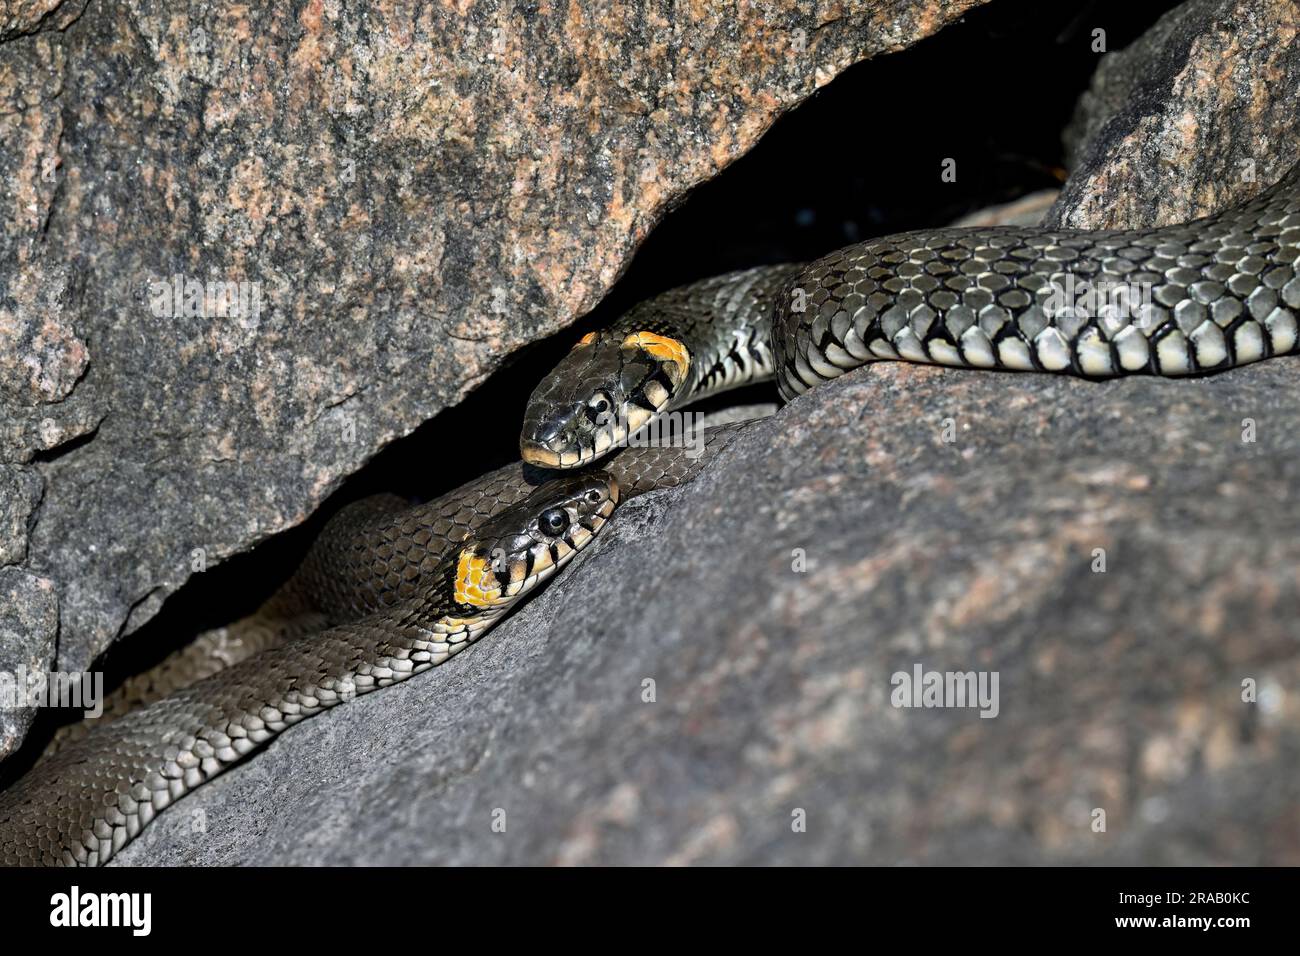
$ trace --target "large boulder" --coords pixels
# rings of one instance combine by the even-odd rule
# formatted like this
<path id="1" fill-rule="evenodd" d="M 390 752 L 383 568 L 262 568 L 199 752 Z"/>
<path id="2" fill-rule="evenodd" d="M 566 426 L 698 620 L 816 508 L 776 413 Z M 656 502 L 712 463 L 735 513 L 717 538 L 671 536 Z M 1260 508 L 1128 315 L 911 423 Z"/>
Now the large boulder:
<path id="1" fill-rule="evenodd" d="M 0 560 L 55 583 L 59 668 L 76 671 L 155 615 L 165 598 L 196 572 L 300 522 L 371 455 L 460 399 L 521 346 L 564 327 L 599 301 L 650 229 L 684 193 L 746 152 L 775 119 L 859 59 L 910 45 L 981 0 L 855 0 L 827 9 L 809 0 L 763 5 L 691 5 L 614 11 L 596 0 L 551 4 L 487 0 L 468 6 L 395 2 L 252 4 L 210 0 L 26 0 L 0 3 L 0 296 L 0 463 L 17 467 L 0 478 L 0 512 Z M 4 715 L 0 757 L 31 715 Z M 0 670 L 13 671 L 28 649 L 2 645 Z M 56 629 L 37 635 L 45 659 L 54 655 Z M 39 508 L 29 508 L 31 483 L 42 485 Z"/>
<path id="2" fill-rule="evenodd" d="M 1078 228 L 1136 228 L 1182 222 L 1230 205 L 1277 179 L 1297 162 L 1296 105 L 1300 100 L 1300 6 L 1288 0 L 1186 0 L 1125 49 L 1104 55 L 1065 135 L 1071 176 L 1045 223 Z"/>
<path id="3" fill-rule="evenodd" d="M 378 862 L 1296 862 L 1297 639 L 1297 358 L 1192 381 L 1088 381 L 881 365 L 812 391 L 717 455 L 692 484 L 626 503 L 599 542 L 536 600 L 447 667 L 313 719 L 162 815 L 117 862 Z M 136 626 L 189 571 L 193 547 L 217 557 L 293 521 L 370 451 L 475 383 L 512 344 L 552 329 L 599 297 L 607 247 L 569 248 L 573 210 L 599 199 L 591 235 L 627 254 L 658 213 L 617 218 L 633 197 L 668 203 L 660 181 L 635 175 L 638 139 L 582 139 L 620 188 L 554 211 L 542 249 L 573 272 L 572 286 L 512 257 L 515 202 L 531 210 L 583 178 L 527 179 L 523 200 L 479 199 L 494 154 L 475 138 L 431 159 L 365 104 L 406 102 L 379 64 L 319 54 L 328 18 L 275 33 L 275 13 L 252 42 L 309 49 L 255 91 L 316 82 L 368 84 L 322 120 L 302 95 L 275 114 L 276 131 L 307 123 L 320 145 L 363 122 L 372 139 L 357 141 L 376 183 L 341 213 L 340 156 L 333 148 L 308 190 L 304 151 L 266 149 L 255 114 L 192 147 L 191 163 L 129 209 L 127 180 L 98 149 L 94 102 L 72 111 L 41 106 L 94 89 L 132 151 L 155 140 L 112 81 L 93 85 L 92 31 L 124 25 L 95 3 L 61 40 L 42 32 L 0 48 L 69 59 L 25 109 L 29 143 L 53 123 L 98 186 L 44 224 L 138 277 L 160 249 L 194 275 L 237 275 L 247 262 L 307 283 L 253 327 L 170 319 L 149 329 L 158 371 L 139 358 L 129 311 L 97 311 L 116 291 L 86 287 L 77 268 L 43 272 L 50 248 L 28 235 L 37 282 L 14 286 L 38 360 L 6 379 L 28 405 L 19 472 L 38 471 L 43 484 L 21 486 L 8 546 L 59 586 L 73 667 L 112 634 Z M 1201 214 L 1252 195 L 1294 161 L 1295 44 L 1265 42 L 1265 28 L 1294 35 L 1294 6 L 1282 0 L 1191 0 L 1125 53 L 1107 55 L 1071 137 L 1077 168 L 1051 218 L 1072 225 L 1138 226 Z M 987 710 L 894 706 L 915 670 L 998 679 Z M 171 129 L 204 129 L 177 38 L 144 59 L 157 107 L 189 103 Z M 104 419 L 95 347 L 108 342 L 129 402 Z M 248 190 L 229 143 L 278 170 L 262 190 Z M 227 223 L 235 199 L 262 212 L 243 239 L 199 227 Z M 195 268 L 156 220 L 164 209 L 193 234 Z M 657 140 L 654 113 L 601 112 L 592 129 L 611 116 Z M 470 69 L 454 96 L 510 99 L 519 87 L 478 88 Z M 59 320 L 70 309 L 107 324 L 101 339 Z M 455 213 L 417 230 L 401 203 Z M 1153 134 L 1188 130 L 1182 152 L 1150 148 Z M 79 195 L 70 173 L 57 193 L 33 178 L 25 196 Z M 1241 81 L 1232 57 L 1270 71 L 1271 82 Z M 505 313 L 490 307 L 488 275 L 504 275 Z M 208 365 L 207 378 L 186 379 L 172 355 Z M 414 321 L 416 294 L 435 304 L 431 326 Z M 212 110 L 248 109 L 237 96 L 212 94 Z M 194 419 L 176 430 L 161 409 L 176 404 Z M 1244 142 L 1255 167 L 1225 166 Z M 151 400 L 165 376 L 183 395 Z M 509 65 L 475 48 L 490 76 Z M 320 223 L 350 238 L 329 250 Z M 143 168 L 168 171 L 158 144 Z M 447 337 L 484 338 L 438 351 Z M 538 302 L 573 305 L 544 316 Z M 691 157 L 695 140 L 668 139 Z M 156 36 L 189 36 L 181 22 Z M 415 69 L 395 53 L 386 68 Z"/>
<path id="4" fill-rule="evenodd" d="M 451 665 L 313 719 L 159 817 L 119 863 L 1116 863 L 1300 863 L 1293 812 L 1300 795 L 1300 636 L 1294 627 L 1300 608 L 1300 359 L 1291 357 L 1197 381 L 1145 379 L 1098 383 L 1045 375 L 1005 375 L 893 365 L 870 367 L 806 394 L 720 451 L 691 484 L 627 502 L 598 542 L 551 587 Z M 896 694 L 916 670 L 975 674 L 995 696 L 981 708 L 897 707 Z"/>

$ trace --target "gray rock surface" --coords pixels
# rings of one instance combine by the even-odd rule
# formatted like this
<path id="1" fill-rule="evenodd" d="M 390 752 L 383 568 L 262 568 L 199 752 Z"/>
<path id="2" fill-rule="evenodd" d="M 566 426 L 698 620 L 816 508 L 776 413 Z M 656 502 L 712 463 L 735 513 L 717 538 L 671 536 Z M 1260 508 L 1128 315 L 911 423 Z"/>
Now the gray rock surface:
<path id="1" fill-rule="evenodd" d="M 0 567 L 19 563 L 26 557 L 28 532 L 33 513 L 39 505 L 43 491 L 43 486 L 39 473 L 0 463 Z"/>
<path id="2" fill-rule="evenodd" d="M 860 371 L 802 397 L 719 452 L 693 484 L 627 502 L 598 543 L 546 591 L 449 665 L 296 726 L 263 754 L 172 807 L 117 859 L 122 863 L 1300 863 L 1294 808 L 1300 799 L 1300 501 L 1300 359 L 1288 358 L 1194 382 L 1141 379 L 1109 383 L 885 365 Z M 903 709 L 891 705 L 892 675 L 914 669 L 998 674 L 998 716 L 984 719 L 973 709 Z M 793 832 L 796 811 L 806 814 L 806 832 Z"/>
<path id="3" fill-rule="evenodd" d="M 58 606 L 53 582 L 13 567 L 0 567 L 0 753 L 17 748 L 38 713 L 25 695 L 33 676 L 47 674 L 53 663 L 53 652 L 58 631 Z"/>
<path id="4" fill-rule="evenodd" d="M 258 757 L 165 812 L 118 863 L 544 862 L 1300 862 L 1298 747 L 1297 359 L 1286 359 L 1204 380 L 1106 382 L 883 366 L 831 383 L 756 426 L 688 487 L 629 502 L 592 552 L 473 650 L 432 673 L 306 722 Z M 16 556 L 0 576 L 47 656 L 63 609 L 62 663 L 70 668 L 147 618 L 188 573 L 192 547 L 216 561 L 298 520 L 375 449 L 457 399 L 520 343 L 559 327 L 598 299 L 628 254 L 675 195 L 744 151 L 775 114 L 858 55 L 898 46 L 941 25 L 922 3 L 808 24 L 809 61 L 746 39 L 749 21 L 693 27 L 698 49 L 669 20 L 646 25 L 662 45 L 622 46 L 623 22 L 575 52 L 556 23 L 480 30 L 430 58 L 436 23 L 395 31 L 389 6 L 373 3 L 367 37 L 317 3 L 294 13 L 93 1 L 62 34 L 24 3 L 17 36 L 0 47 L 0 172 L 12 186 L 0 236 L 0 454 L 11 499 L 0 507 L 0 548 Z M 1294 160 L 1295 8 L 1282 0 L 1193 0 L 1131 53 L 1108 55 L 1075 134 L 1079 170 L 1057 203 L 1059 223 L 1141 226 L 1203 213 L 1252 194 Z M 176 273 L 262 280 L 269 291 L 259 322 L 154 317 L 146 279 Z M 891 675 L 914 668 L 998 673 L 999 714 L 892 707 Z M 766 84 L 697 80 L 745 50 Z M 522 77 L 537 66 L 547 95 L 523 96 Z M 1255 183 L 1236 175 L 1238 158 L 1255 158 Z"/>
<path id="5" fill-rule="evenodd" d="M 1182 222 L 1231 205 L 1273 183 L 1296 163 L 1296 105 L 1300 100 L 1300 6 L 1290 0 L 1188 0 L 1163 17 L 1134 44 L 1105 54 L 1065 136 L 1072 174 L 1044 224 L 1080 228 L 1135 228 Z"/>
<path id="6" fill-rule="evenodd" d="M 779 6 L 653 4 L 614 11 L 599 0 L 547 5 L 487 0 L 465 7 L 380 0 L 259 5 L 209 0 L 5 0 L 0 3 L 0 353 L 0 461 L 45 478 L 45 494 L 25 543 L 25 569 L 54 580 L 61 609 L 60 667 L 80 670 L 120 635 L 137 629 L 191 573 L 196 548 L 211 565 L 297 523 L 374 453 L 462 397 L 519 347 L 564 327 L 600 300 L 649 230 L 686 191 L 745 153 L 775 118 L 858 59 L 908 46 L 981 0 L 857 0 L 832 6 L 801 0 Z"/>
<path id="7" fill-rule="evenodd" d="M 0 463 L 0 756 L 17 748 L 36 716 L 35 708 L 9 705 L 16 702 L 6 700 L 4 687 L 19 687 L 19 676 L 33 671 L 46 672 L 52 664 L 58 631 L 58 607 L 53 582 L 15 566 L 26 558 L 28 533 L 33 515 L 42 498 L 43 484 L 38 472 Z"/>

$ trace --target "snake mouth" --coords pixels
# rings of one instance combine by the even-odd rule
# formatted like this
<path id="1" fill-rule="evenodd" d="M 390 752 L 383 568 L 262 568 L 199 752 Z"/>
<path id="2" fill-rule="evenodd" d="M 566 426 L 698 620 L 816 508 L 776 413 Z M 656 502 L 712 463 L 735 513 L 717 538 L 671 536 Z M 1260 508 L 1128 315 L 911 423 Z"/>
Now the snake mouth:
<path id="1" fill-rule="evenodd" d="M 575 450 L 556 451 L 539 443 L 521 443 L 521 458 L 526 464 L 553 469 L 572 469 L 591 463 L 617 443 L 611 439 L 606 439 L 598 450 L 597 445 L 581 445 Z"/>
<path id="2" fill-rule="evenodd" d="M 560 452 L 555 451 L 538 442 L 523 441 L 520 448 L 521 458 L 525 463 L 540 467 L 558 469 L 566 466 Z"/>
<path id="3" fill-rule="evenodd" d="M 550 469 L 574 469 L 590 464 L 613 450 L 625 447 L 632 436 L 662 411 L 668 402 L 665 394 L 664 401 L 651 408 L 630 402 L 624 403 L 617 414 L 608 415 L 597 427 L 582 431 L 571 428 L 560 429 L 552 428 L 553 433 L 547 437 L 521 438 L 520 447 L 521 459 L 527 464 Z"/>
<path id="4" fill-rule="evenodd" d="M 570 424 L 545 437 L 534 437 L 521 439 L 520 446 L 521 458 L 526 463 L 550 469 L 574 469 L 588 464 L 626 442 L 625 423 L 614 415 L 607 420 L 581 431 Z"/>
<path id="5" fill-rule="evenodd" d="M 521 458 L 525 463 L 551 469 L 572 469 L 591 463 L 619 442 L 603 433 L 598 438 L 605 438 L 604 442 L 599 440 L 592 444 L 581 444 L 574 450 L 556 451 L 541 443 L 521 442 Z"/>

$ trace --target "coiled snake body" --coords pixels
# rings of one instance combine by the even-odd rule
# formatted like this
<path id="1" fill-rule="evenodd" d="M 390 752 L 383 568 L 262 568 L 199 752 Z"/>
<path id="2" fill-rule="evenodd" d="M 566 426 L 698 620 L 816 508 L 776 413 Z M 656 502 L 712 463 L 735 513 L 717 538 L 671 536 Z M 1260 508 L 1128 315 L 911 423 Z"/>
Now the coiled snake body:
<path id="1" fill-rule="evenodd" d="M 774 376 L 785 399 L 870 361 L 898 359 L 974 368 L 1049 371 L 1099 377 L 1143 373 L 1174 375 L 1213 371 L 1296 351 L 1300 287 L 1300 170 L 1299 166 L 1259 197 L 1235 209 L 1188 224 L 1144 231 L 1093 232 L 1016 228 L 936 229 L 891 236 L 848 247 L 809 265 L 770 266 L 725 275 L 666 293 L 635 307 L 609 329 L 584 337 L 538 388 L 529 403 L 520 444 L 524 462 L 550 468 L 574 469 L 610 452 L 655 416 L 699 397 Z M 333 624 L 319 633 L 293 637 L 93 730 L 64 747 L 0 796 L 0 860 L 6 863 L 103 863 L 164 807 L 303 718 L 358 694 L 405 679 L 458 653 L 593 538 L 623 495 L 680 482 L 699 466 L 673 448 L 627 448 L 601 467 L 554 478 L 515 464 L 422 507 L 398 510 L 393 499 L 360 503 L 333 520 L 290 585 L 293 596 L 310 593 L 308 613 Z M 729 440 L 735 429 L 723 429 L 710 438 L 710 446 Z M 1126 295 L 1098 302 L 1115 283 Z"/>
<path id="2" fill-rule="evenodd" d="M 411 508 L 394 496 L 378 496 L 349 506 L 331 520 L 292 579 L 269 603 L 314 624 L 333 624 L 280 642 L 113 720 L 102 720 L 43 760 L 0 796 L 0 861 L 6 865 L 103 864 L 168 805 L 265 744 L 288 726 L 350 698 L 395 683 L 449 659 L 475 640 L 593 539 L 621 499 L 684 481 L 701 466 L 675 447 L 630 448 L 599 470 L 555 475 L 517 463 L 489 474 L 431 502 Z M 740 431 L 730 427 L 709 436 L 708 446 L 716 450 Z M 178 670 L 195 669 L 182 650 Z"/>
<path id="3" fill-rule="evenodd" d="M 656 415 L 727 388 L 775 376 L 783 399 L 872 361 L 902 360 L 981 369 L 1054 372 L 1099 377 L 1146 373 L 1173 376 L 1216 371 L 1296 351 L 1300 302 L 1300 170 L 1298 165 L 1260 196 L 1236 208 L 1185 224 L 1141 231 L 1090 231 L 1011 227 L 933 229 L 892 235 L 846 247 L 810 264 L 766 266 L 721 276 L 667 292 L 630 310 L 608 329 L 585 336 L 537 388 L 529 403 L 521 436 L 521 454 L 527 462 L 563 469 L 585 464 L 617 446 Z"/>

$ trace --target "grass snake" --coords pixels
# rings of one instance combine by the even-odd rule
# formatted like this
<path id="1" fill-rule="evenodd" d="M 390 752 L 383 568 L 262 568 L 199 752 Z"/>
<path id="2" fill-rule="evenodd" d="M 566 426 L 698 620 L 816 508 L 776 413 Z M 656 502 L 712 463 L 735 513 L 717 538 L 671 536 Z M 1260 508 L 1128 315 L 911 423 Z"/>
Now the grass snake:
<path id="1" fill-rule="evenodd" d="M 1214 371 L 1296 351 L 1300 286 L 1300 170 L 1299 166 L 1260 196 L 1232 210 L 1181 225 L 1138 231 L 1081 231 L 1009 227 L 918 230 L 851 245 L 810 264 L 767 266 L 723 275 L 664 293 L 631 309 L 609 328 L 584 336 L 532 394 L 519 443 L 523 460 L 413 509 L 392 497 L 368 499 L 342 511 L 327 525 L 300 568 L 272 602 L 282 625 L 258 630 L 243 659 L 199 667 L 202 654 L 178 658 L 165 684 L 135 697 L 133 709 L 70 740 L 0 796 L 0 863 L 105 863 L 161 810 L 305 717 L 444 662 L 481 635 L 596 536 L 620 498 L 686 480 L 702 461 L 666 447 L 627 447 L 596 469 L 588 466 L 666 410 L 748 382 L 775 378 L 784 399 L 871 361 L 904 360 L 973 368 L 1047 371 L 1097 377 L 1143 373 L 1179 375 Z M 712 432 L 709 448 L 728 442 L 737 428 Z"/>
<path id="2" fill-rule="evenodd" d="M 1300 287 L 1300 170 L 1298 164 L 1271 187 L 1243 205 L 1188 223 L 1144 230 L 1092 231 L 1008 226 L 919 230 L 872 239 L 840 249 L 810 264 L 764 266 L 714 277 L 661 294 L 632 308 L 608 328 L 584 336 L 534 391 L 527 408 L 519 446 L 524 460 L 546 467 L 573 468 L 595 460 L 662 413 L 741 384 L 775 378 L 784 400 L 872 361 L 901 360 L 978 369 L 1055 372 L 1099 378 L 1133 374 L 1184 375 L 1217 371 L 1296 351 Z"/>
<path id="3" fill-rule="evenodd" d="M 327 523 L 294 575 L 241 630 L 242 649 L 232 661 L 228 642 L 215 654 L 209 641 L 178 651 L 143 684 L 124 687 L 103 718 L 70 735 L 0 796 L 0 863 L 7 865 L 104 864 L 167 806 L 258 749 L 291 725 L 353 697 L 396 683 L 446 661 L 476 640 L 595 538 L 621 499 L 678 484 L 697 472 L 703 461 L 671 446 L 628 449 L 597 469 L 556 474 L 516 462 L 425 504 L 410 506 L 394 495 L 373 496 L 343 509 Z M 711 432 L 705 450 L 716 451 L 742 430 L 735 425 Z"/>

